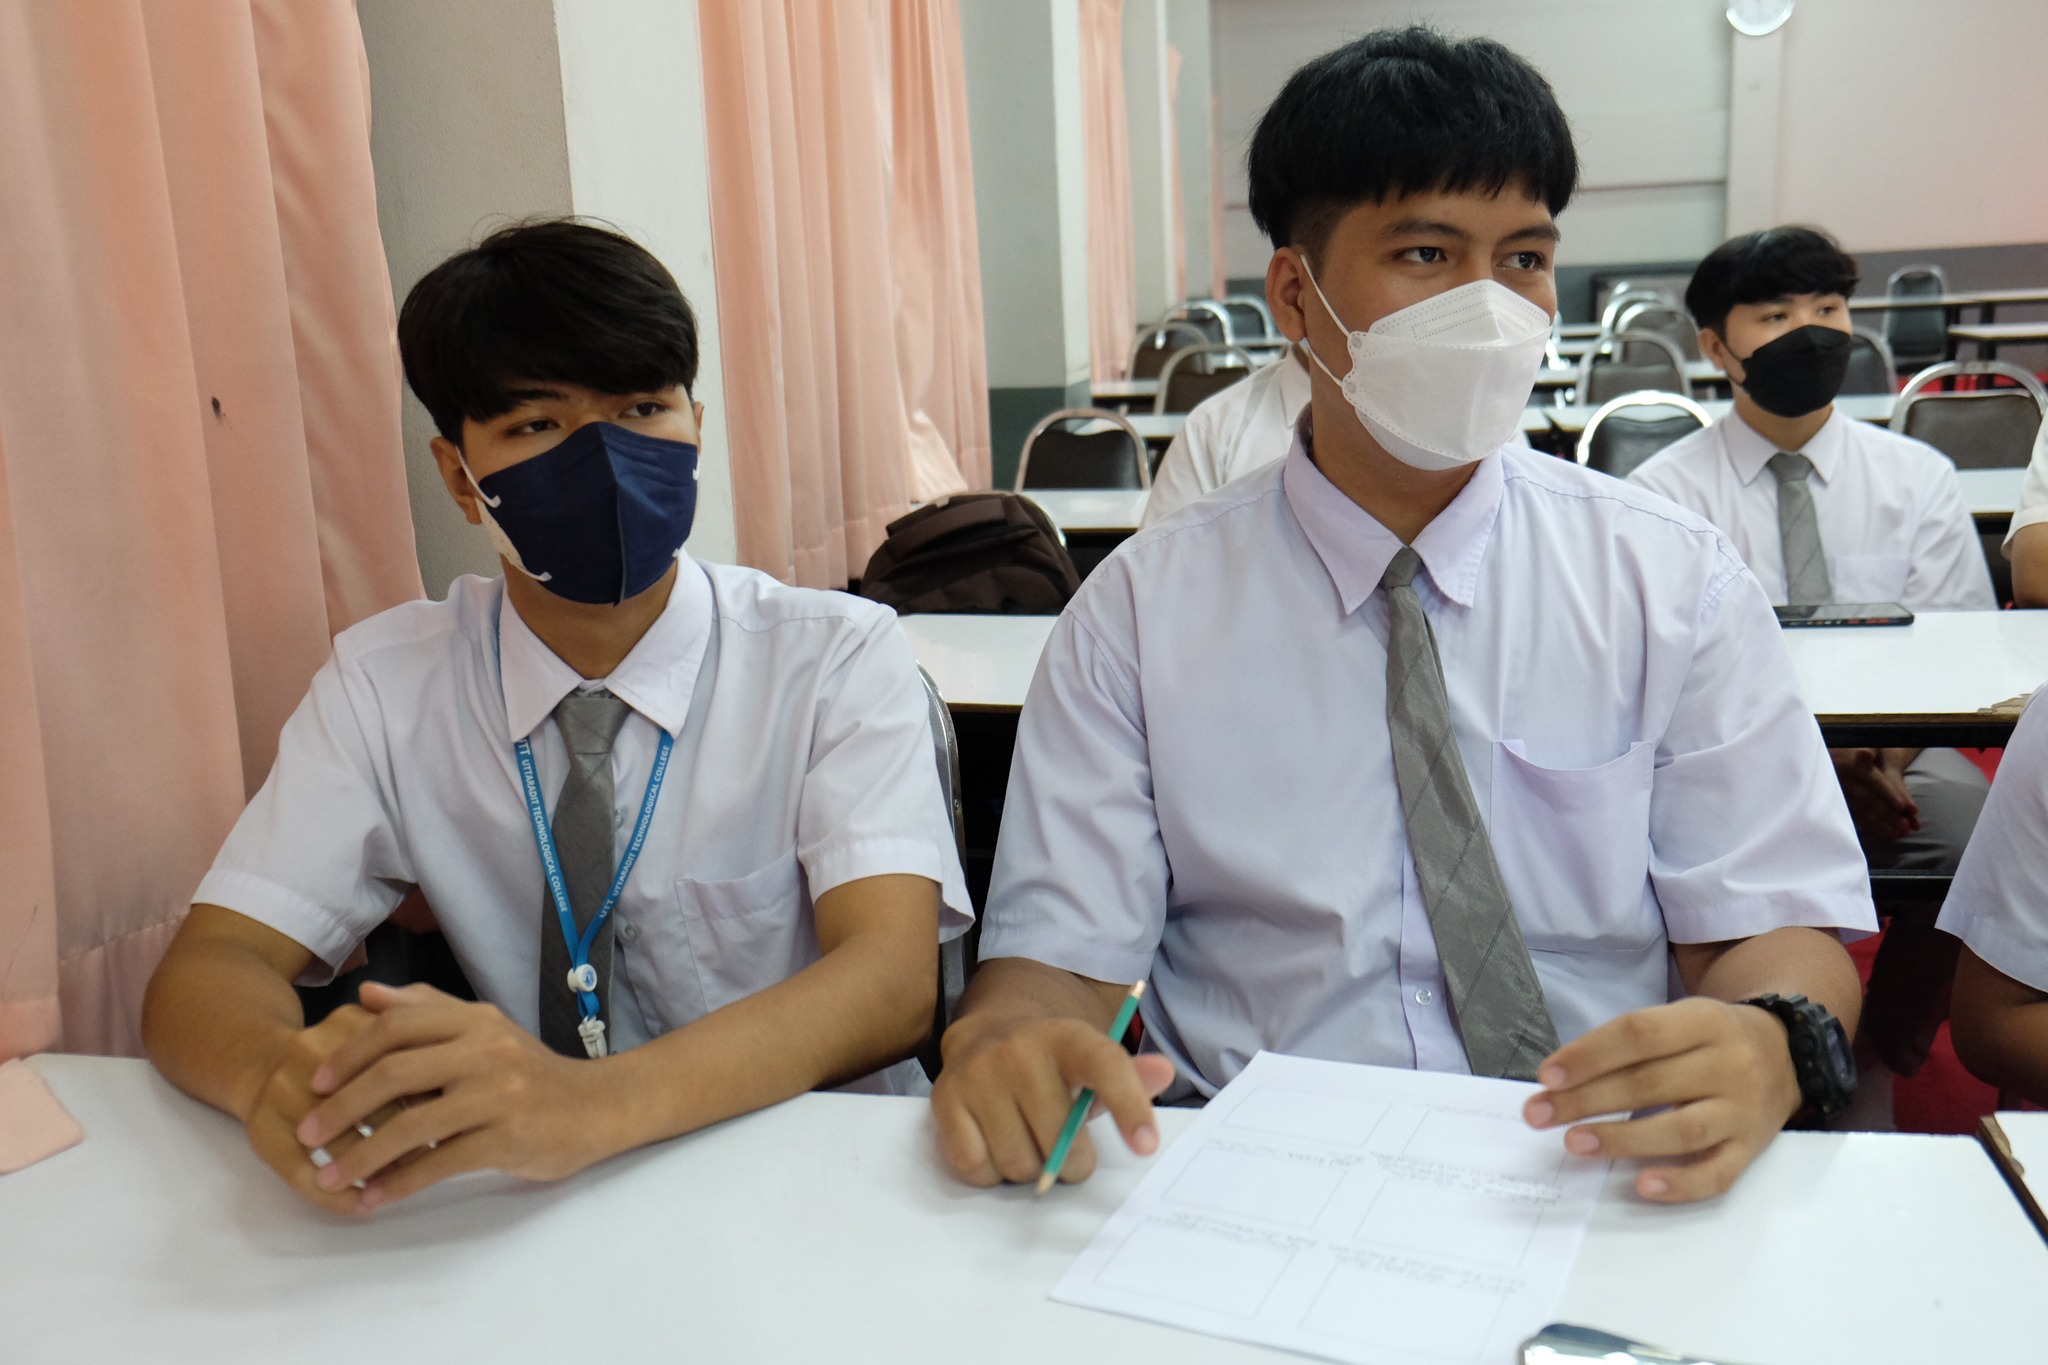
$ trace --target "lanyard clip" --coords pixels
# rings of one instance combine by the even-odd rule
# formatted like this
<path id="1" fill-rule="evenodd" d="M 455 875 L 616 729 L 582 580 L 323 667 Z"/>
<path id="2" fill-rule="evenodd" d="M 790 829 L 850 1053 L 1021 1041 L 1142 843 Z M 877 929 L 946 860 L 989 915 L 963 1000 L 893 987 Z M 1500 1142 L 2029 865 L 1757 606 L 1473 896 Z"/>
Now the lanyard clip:
<path id="1" fill-rule="evenodd" d="M 600 1018 L 588 1017 L 579 1022 L 577 1030 L 582 1039 L 587 1056 L 591 1059 L 601 1059 L 609 1055 L 605 1037 L 605 1024 Z"/>

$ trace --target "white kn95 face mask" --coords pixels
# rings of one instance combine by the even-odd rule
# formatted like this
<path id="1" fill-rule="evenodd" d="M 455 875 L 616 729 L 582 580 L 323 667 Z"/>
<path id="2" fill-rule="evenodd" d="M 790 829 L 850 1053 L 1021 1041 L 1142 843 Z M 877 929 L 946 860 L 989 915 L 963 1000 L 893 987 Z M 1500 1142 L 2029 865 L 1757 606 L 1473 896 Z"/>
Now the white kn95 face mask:
<path id="1" fill-rule="evenodd" d="M 1365 331 L 1347 329 L 1351 369 L 1340 380 L 1304 340 L 1309 356 L 1340 387 L 1366 429 L 1385 450 L 1409 466 L 1427 470 L 1447 470 L 1478 461 L 1514 438 L 1544 356 L 1552 315 L 1495 280 L 1487 279 L 1463 285 L 1381 318 Z M 1331 319 L 1344 326 L 1304 262 L 1304 270 Z"/>

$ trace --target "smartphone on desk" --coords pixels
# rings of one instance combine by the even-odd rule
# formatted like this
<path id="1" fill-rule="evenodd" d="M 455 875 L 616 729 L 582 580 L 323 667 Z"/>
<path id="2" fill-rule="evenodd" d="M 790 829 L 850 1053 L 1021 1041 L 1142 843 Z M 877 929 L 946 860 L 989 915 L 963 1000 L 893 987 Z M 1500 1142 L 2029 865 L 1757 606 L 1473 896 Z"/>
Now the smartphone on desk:
<path id="1" fill-rule="evenodd" d="M 1852 603 L 1774 607 L 1781 627 L 1902 626 L 1911 624 L 1915 618 L 1912 612 L 1899 603 Z"/>

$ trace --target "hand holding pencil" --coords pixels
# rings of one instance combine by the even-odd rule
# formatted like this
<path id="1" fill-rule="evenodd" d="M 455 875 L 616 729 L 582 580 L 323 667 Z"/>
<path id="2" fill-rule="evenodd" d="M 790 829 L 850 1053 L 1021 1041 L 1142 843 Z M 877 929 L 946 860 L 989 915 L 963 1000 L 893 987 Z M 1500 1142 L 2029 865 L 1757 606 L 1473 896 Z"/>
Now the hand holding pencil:
<path id="1" fill-rule="evenodd" d="M 933 1104 L 944 1159 L 957 1177 L 973 1185 L 1036 1181 L 1050 1172 L 1055 1179 L 1078 1183 L 1093 1173 L 1097 1155 L 1085 1121 L 1092 1105 L 1109 1112 L 1126 1147 L 1142 1157 L 1158 1151 L 1159 1136 L 1149 1100 L 1172 1082 L 1175 1068 L 1162 1055 L 1132 1055 L 1120 1044 L 1143 990 L 1079 976 L 1029 959 L 1007 958 L 985 962 L 970 989 L 960 1018 L 943 1040 L 944 1067 L 934 1085 Z"/>

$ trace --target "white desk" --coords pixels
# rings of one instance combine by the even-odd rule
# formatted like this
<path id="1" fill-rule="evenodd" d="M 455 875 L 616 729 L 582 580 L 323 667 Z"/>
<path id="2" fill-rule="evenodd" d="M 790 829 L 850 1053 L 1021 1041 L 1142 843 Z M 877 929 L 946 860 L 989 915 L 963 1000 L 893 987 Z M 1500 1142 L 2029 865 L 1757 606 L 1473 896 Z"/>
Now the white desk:
<path id="1" fill-rule="evenodd" d="M 1554 427 L 1572 433 L 1582 432 L 1598 405 L 1570 405 L 1561 406 L 1532 405 L 1524 409 L 1520 428 L 1526 435 L 1548 431 Z M 1835 400 L 1836 409 L 1853 420 L 1881 423 L 1889 421 L 1895 404 L 1895 396 L 1886 394 L 1842 395 Z M 1698 404 L 1711 418 L 1717 420 L 1733 408 L 1732 400 L 1703 400 Z"/>
<path id="2" fill-rule="evenodd" d="M 1141 401 L 1149 403 L 1157 396 L 1159 382 L 1157 378 L 1135 378 L 1094 382 L 1091 386 L 1092 398 L 1097 404 L 1107 406 L 1122 403 Z"/>
<path id="3" fill-rule="evenodd" d="M 1186 419 L 1186 413 L 1157 414 L 1149 412 L 1135 412 L 1126 414 L 1126 418 L 1142 439 L 1164 443 L 1169 442 L 1180 430 Z"/>
<path id="4" fill-rule="evenodd" d="M 2021 467 L 2005 469 L 1973 469 L 1956 471 L 1964 503 L 1973 516 L 1980 519 L 1994 518 L 2007 519 L 2018 510 L 2026 469 Z"/>
<path id="5" fill-rule="evenodd" d="M 9 1359 L 48 1365 L 286 1360 L 314 1365 L 456 1360 L 559 1365 L 565 1360 L 962 1362 L 1272 1362 L 1298 1358 L 1048 1301 L 1046 1292 L 1135 1183 L 1143 1167 L 1112 1140 L 1096 1178 L 1035 1201 L 1026 1190 L 972 1191 L 941 1172 L 924 1101 L 818 1094 L 623 1158 L 549 1187 L 473 1177 L 355 1223 L 305 1207 L 248 1153 L 238 1125 L 176 1094 L 140 1062 L 45 1056 L 34 1061 L 87 1132 L 83 1145 L 0 1181 L 0 1316 Z M 2037 1359 L 2048 1334 L 2048 1252 L 1987 1158 L 1969 1138 L 1788 1135 L 1725 1200 L 1676 1210 L 1637 1204 L 1617 1182 L 1597 1212 L 1560 1315 L 1672 1347 L 1765 1365 Z M 1160 1122 L 1169 1141 L 1192 1116 L 1168 1109 Z"/>
<path id="6" fill-rule="evenodd" d="M 1891 628 L 1795 628 L 1784 632 L 1805 699 L 1836 743 L 1870 743 L 1872 737 L 1839 738 L 1842 727 L 1882 728 L 1896 732 L 1884 741 L 1903 745 L 1998 743 L 2000 738 L 1960 732 L 2009 731 L 2014 716 L 1988 714 L 1986 709 L 2030 693 L 2048 679 L 2048 611 L 1922 613 L 1911 626 Z"/>
<path id="7" fill-rule="evenodd" d="M 1553 390 L 1573 387 L 1579 382 L 1580 371 L 1576 366 L 1553 367 L 1547 366 L 1538 370 L 1535 387 L 1539 390 Z M 1687 361 L 1685 368 L 1688 381 L 1696 385 L 1726 383 L 1726 374 L 1710 360 Z"/>
<path id="8" fill-rule="evenodd" d="M 950 709 L 958 711 L 1020 711 L 1056 616 L 915 614 L 902 617 L 899 622 L 919 662 L 930 675 Z"/>
<path id="9" fill-rule="evenodd" d="M 1132 533 L 1138 525 L 1149 497 L 1149 489 L 1026 489 L 1024 495 L 1039 505 L 1062 531 L 1070 533 L 1099 534 Z"/>

